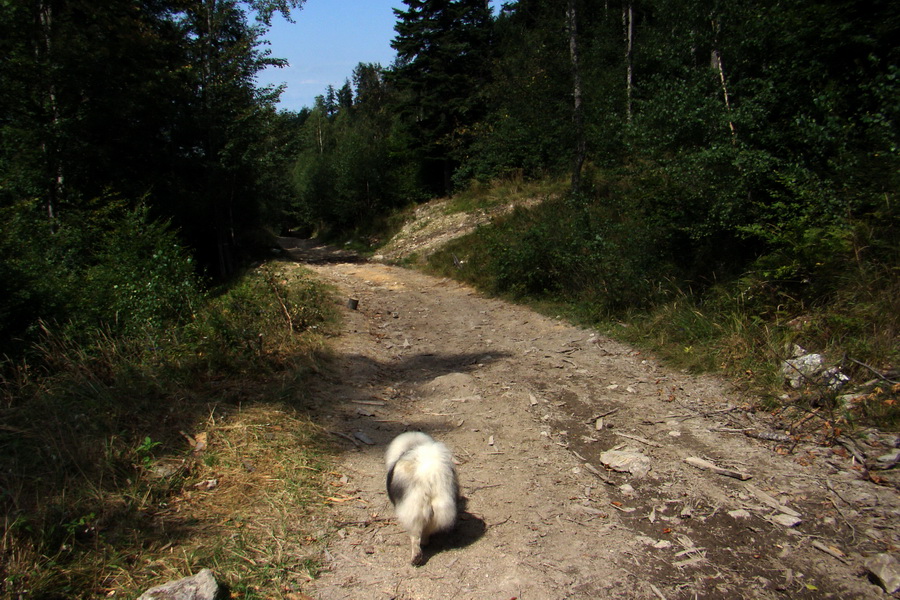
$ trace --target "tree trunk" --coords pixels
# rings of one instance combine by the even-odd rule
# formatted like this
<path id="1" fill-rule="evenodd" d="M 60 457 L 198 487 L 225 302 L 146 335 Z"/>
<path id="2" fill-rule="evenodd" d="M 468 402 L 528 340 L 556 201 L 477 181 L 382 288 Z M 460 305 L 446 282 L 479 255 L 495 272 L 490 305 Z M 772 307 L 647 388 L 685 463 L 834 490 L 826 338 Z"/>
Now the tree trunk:
<path id="1" fill-rule="evenodd" d="M 721 54 L 719 50 L 713 49 L 711 52 L 711 62 L 710 66 L 718 73 L 726 110 L 729 115 L 731 114 L 730 98 L 728 93 Z M 732 120 L 729 118 L 728 124 L 732 139 L 732 144 L 737 144 L 737 135 L 735 126 Z M 720 29 L 719 23 L 713 19 L 712 24 L 715 35 L 715 45 L 718 46 L 718 36 Z"/>
<path id="2" fill-rule="evenodd" d="M 623 6 L 623 16 L 622 14 L 625 43 L 626 88 L 626 119 L 629 123 L 632 118 L 633 67 L 633 35 L 634 31 L 633 22 L 633 5 L 629 3 Z"/>
<path id="3" fill-rule="evenodd" d="M 49 2 L 41 2 L 39 9 L 39 21 L 41 32 L 41 39 L 35 50 L 39 64 L 45 61 L 48 71 L 47 88 L 45 92 L 51 125 L 49 135 L 42 144 L 49 181 L 46 199 L 46 211 L 50 224 L 51 232 L 55 232 L 56 215 L 58 203 L 63 194 L 64 178 L 60 154 L 60 124 L 61 120 L 56 88 L 51 66 L 54 59 L 52 53 L 52 8 Z"/>
<path id="4" fill-rule="evenodd" d="M 582 98 L 582 88 L 577 41 L 577 27 L 576 0 L 568 0 L 567 11 L 567 29 L 568 33 L 573 85 L 573 119 L 575 130 L 575 148 L 571 184 L 573 193 L 579 193 L 581 185 L 581 174 L 586 152 L 586 145 L 584 131 L 584 120 Z"/>

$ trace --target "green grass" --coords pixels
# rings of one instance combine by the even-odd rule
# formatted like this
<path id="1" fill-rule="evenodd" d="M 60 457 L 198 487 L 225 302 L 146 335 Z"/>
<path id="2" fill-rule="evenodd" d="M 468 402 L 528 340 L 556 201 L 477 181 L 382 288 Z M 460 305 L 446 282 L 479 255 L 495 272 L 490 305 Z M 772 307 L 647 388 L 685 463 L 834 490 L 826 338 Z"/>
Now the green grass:
<path id="1" fill-rule="evenodd" d="M 329 294 L 303 270 L 289 263 L 271 263 L 246 274 L 237 282 L 211 296 L 189 324 L 150 338 L 123 339 L 97 333 L 88 347 L 46 329 L 40 365 L 8 365 L 0 385 L 0 502 L 4 517 L 0 542 L 0 598 L 135 597 L 151 586 L 210 567 L 221 581 L 252 598 L 283 598 L 315 573 L 320 534 L 314 527 L 316 515 L 322 512 L 331 446 L 319 427 L 304 416 L 305 383 L 328 353 L 323 337 L 335 327 L 337 317 Z"/>

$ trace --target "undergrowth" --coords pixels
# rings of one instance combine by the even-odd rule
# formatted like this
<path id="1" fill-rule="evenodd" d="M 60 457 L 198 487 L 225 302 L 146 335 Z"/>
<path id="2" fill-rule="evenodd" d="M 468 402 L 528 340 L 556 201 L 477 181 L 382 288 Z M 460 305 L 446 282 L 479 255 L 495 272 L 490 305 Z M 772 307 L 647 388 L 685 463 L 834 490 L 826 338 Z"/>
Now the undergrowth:
<path id="1" fill-rule="evenodd" d="M 246 598 L 282 598 L 316 571 L 317 533 L 311 526 L 316 509 L 323 504 L 323 487 L 328 474 L 328 443 L 319 428 L 304 416 L 305 380 L 325 354 L 323 337 L 337 321 L 328 292 L 295 265 L 275 263 L 258 268 L 204 300 L 191 322 L 152 335 L 123 337 L 95 331 L 89 344 L 67 337 L 64 329 L 45 324 L 38 360 L 7 366 L 0 387 L 0 507 L 4 513 L 0 549 L 0 598 L 135 597 L 151 586 L 210 566 L 221 581 Z"/>

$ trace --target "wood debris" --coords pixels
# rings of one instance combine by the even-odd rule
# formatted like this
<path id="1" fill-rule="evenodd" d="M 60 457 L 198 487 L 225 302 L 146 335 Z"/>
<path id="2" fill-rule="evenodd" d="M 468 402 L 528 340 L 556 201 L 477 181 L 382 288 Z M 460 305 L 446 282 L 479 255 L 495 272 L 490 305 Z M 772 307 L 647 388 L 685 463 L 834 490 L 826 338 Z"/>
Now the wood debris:
<path id="1" fill-rule="evenodd" d="M 798 518 L 802 516 L 799 512 L 785 505 L 769 494 L 749 483 L 744 485 L 747 490 L 770 507 L 782 513 Z"/>
<path id="2" fill-rule="evenodd" d="M 696 457 L 689 457 L 684 459 L 684 462 L 702 470 L 706 470 L 721 475 L 738 479 L 744 481 L 750 479 L 752 475 L 734 470 L 723 468 L 709 461 Z"/>
<path id="3" fill-rule="evenodd" d="M 837 559 L 846 564 L 849 564 L 845 554 L 838 549 L 834 547 L 830 547 L 821 542 L 817 540 L 812 540 L 811 545 L 815 548 Z"/>

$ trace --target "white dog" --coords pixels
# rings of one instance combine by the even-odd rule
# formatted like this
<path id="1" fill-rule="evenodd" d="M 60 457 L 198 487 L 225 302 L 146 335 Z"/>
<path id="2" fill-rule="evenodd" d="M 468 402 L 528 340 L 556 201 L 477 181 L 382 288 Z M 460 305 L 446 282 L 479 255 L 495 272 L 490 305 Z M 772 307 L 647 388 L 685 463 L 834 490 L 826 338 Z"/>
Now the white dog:
<path id="1" fill-rule="evenodd" d="M 420 565 L 424 559 L 422 547 L 426 545 L 431 534 L 452 529 L 456 523 L 459 495 L 457 476 L 450 451 L 446 446 L 422 432 L 407 432 L 396 437 L 389 446 L 385 456 L 387 471 L 387 493 L 394 507 L 397 520 L 411 537 L 411 564 Z"/>

